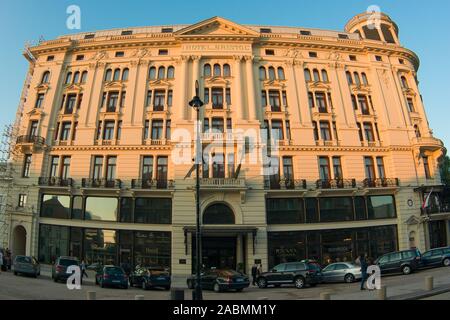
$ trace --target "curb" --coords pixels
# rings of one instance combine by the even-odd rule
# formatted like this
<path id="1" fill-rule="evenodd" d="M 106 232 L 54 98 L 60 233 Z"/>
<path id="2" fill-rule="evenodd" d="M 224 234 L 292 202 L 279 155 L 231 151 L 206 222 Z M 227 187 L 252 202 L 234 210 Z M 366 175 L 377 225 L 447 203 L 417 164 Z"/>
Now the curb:
<path id="1" fill-rule="evenodd" d="M 434 296 L 439 295 L 450 292 L 450 285 L 445 285 L 447 286 L 442 286 L 437 288 L 430 291 L 426 291 L 422 290 L 418 292 L 407 294 L 391 297 L 387 299 L 390 300 L 418 300 Z"/>

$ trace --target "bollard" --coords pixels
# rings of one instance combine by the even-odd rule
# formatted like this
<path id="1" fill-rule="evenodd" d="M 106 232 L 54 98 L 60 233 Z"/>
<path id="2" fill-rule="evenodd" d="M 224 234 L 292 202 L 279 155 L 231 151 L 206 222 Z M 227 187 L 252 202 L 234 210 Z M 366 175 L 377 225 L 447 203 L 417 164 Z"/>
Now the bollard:
<path id="1" fill-rule="evenodd" d="M 172 289 L 171 290 L 171 300 L 181 301 L 185 300 L 185 294 L 184 289 L 174 288 Z"/>
<path id="2" fill-rule="evenodd" d="M 144 295 L 136 295 L 135 298 L 135 300 L 145 300 L 145 299 Z"/>
<path id="3" fill-rule="evenodd" d="M 320 300 L 331 300 L 331 294 L 327 292 L 324 292 L 320 293 Z"/>
<path id="4" fill-rule="evenodd" d="M 87 294 L 87 300 L 96 300 L 96 292 L 94 291 L 88 291 Z"/>
<path id="5" fill-rule="evenodd" d="M 432 276 L 429 276 L 425 277 L 425 290 L 428 291 L 432 291 L 434 288 L 434 278 Z"/>
<path id="6" fill-rule="evenodd" d="M 386 300 L 387 298 L 387 287 L 385 286 L 383 286 L 378 290 L 377 291 L 378 300 Z"/>

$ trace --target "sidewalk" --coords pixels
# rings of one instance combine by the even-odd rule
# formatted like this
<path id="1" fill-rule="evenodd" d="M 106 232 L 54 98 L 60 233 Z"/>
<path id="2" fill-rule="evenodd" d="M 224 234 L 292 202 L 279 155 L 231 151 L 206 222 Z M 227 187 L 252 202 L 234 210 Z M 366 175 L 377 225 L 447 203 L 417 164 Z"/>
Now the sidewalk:
<path id="1" fill-rule="evenodd" d="M 51 279 L 52 277 L 52 265 L 49 265 L 41 264 L 41 277 L 43 277 Z M 83 279 L 83 283 L 91 284 L 95 284 L 95 272 L 91 270 L 87 270 L 88 278 L 84 277 Z"/>

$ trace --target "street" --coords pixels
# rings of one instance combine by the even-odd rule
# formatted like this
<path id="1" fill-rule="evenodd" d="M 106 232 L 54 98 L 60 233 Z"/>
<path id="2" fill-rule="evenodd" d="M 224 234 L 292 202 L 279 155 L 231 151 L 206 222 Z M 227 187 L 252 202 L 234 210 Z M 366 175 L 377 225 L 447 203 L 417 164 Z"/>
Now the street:
<path id="1" fill-rule="evenodd" d="M 144 291 L 138 288 L 123 289 L 101 288 L 90 283 L 84 284 L 81 290 L 68 290 L 64 283 L 55 283 L 49 278 L 43 276 L 37 279 L 21 276 L 15 276 L 10 272 L 0 274 L 0 299 L 5 300 L 13 299 L 24 300 L 85 300 L 88 291 L 96 291 L 97 300 L 134 300 L 136 295 L 144 295 L 145 300 L 170 300 L 170 292 L 158 289 Z M 230 292 L 216 293 L 209 291 L 204 291 L 204 300 L 259 300 L 263 299 L 274 300 L 304 300 L 319 299 L 321 292 L 330 292 L 333 300 L 367 300 L 376 299 L 376 292 L 360 291 L 358 282 L 352 284 L 323 284 L 316 287 L 299 290 L 292 287 L 288 287 L 261 289 L 254 287 L 246 288 L 242 293 Z M 382 285 L 388 287 L 388 296 L 394 296 L 406 294 L 421 290 L 424 286 L 424 280 L 426 276 L 433 276 L 435 286 L 450 285 L 450 268 L 437 268 L 414 273 L 408 276 L 398 275 L 382 277 Z M 185 293 L 185 300 L 191 300 L 191 291 L 186 288 Z M 438 299 L 450 299 L 450 294 L 444 294 L 434 298 Z"/>

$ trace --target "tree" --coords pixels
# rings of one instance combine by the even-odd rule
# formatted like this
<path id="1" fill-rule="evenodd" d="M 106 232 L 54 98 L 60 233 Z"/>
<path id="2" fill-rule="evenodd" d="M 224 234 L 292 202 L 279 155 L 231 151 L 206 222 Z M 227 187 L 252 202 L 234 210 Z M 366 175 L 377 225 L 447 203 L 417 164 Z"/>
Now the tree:
<path id="1" fill-rule="evenodd" d="M 445 156 L 440 164 L 440 171 L 441 179 L 444 184 L 448 186 L 450 186 L 450 158 L 447 154 L 447 156 Z"/>

